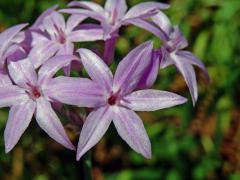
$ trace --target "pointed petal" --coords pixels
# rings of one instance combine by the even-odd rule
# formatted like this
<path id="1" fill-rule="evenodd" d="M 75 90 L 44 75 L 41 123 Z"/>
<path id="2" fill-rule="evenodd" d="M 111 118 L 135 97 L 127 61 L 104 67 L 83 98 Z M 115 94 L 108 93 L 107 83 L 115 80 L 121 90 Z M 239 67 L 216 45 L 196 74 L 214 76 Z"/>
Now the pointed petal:
<path id="1" fill-rule="evenodd" d="M 0 72 L 0 87 L 7 86 L 11 86 L 12 84 L 12 83 L 8 75 L 6 74 L 2 74 L 4 73 Z"/>
<path id="2" fill-rule="evenodd" d="M 43 84 L 48 82 L 50 78 L 52 78 L 56 72 L 73 61 L 74 60 L 78 60 L 80 59 L 76 56 L 72 55 L 58 55 L 60 56 L 55 56 L 48 60 L 40 69 L 38 73 L 39 76 L 38 81 L 39 84 Z"/>
<path id="3" fill-rule="evenodd" d="M 31 61 L 27 58 L 27 59 L 20 60 L 15 62 L 13 61 L 11 61 L 8 65 L 8 67 L 9 73 L 13 81 L 17 84 L 22 87 L 27 88 L 29 87 L 29 83 L 31 85 L 36 85 L 37 81 L 37 75 L 35 70 Z"/>
<path id="4" fill-rule="evenodd" d="M 12 150 L 12 149 L 17 143 L 22 135 L 29 125 L 33 116 L 35 110 L 36 104 L 35 102 L 30 99 L 27 101 L 23 102 L 23 103 L 12 106 L 9 113 L 9 117 L 7 123 L 4 133 L 5 151 L 7 153 Z"/>
<path id="5" fill-rule="evenodd" d="M 169 37 L 170 37 L 170 41 L 168 42 L 167 43 L 168 46 L 174 50 L 180 50 L 186 48 L 188 45 L 188 43 L 186 39 L 183 35 L 178 26 L 174 26 L 176 27 L 173 27 L 173 31 L 171 33 Z"/>
<path id="6" fill-rule="evenodd" d="M 40 127 L 53 139 L 67 148 L 73 150 L 75 150 L 75 148 L 69 139 L 59 119 L 56 114 L 53 110 L 50 103 L 43 98 L 38 98 L 37 101 L 36 118 L 36 120 Z"/>
<path id="7" fill-rule="evenodd" d="M 162 57 L 161 51 L 157 50 L 153 50 L 152 53 L 151 62 L 147 68 L 145 70 L 144 74 L 143 74 L 141 79 L 138 85 L 138 88 L 143 89 L 150 88 L 154 84 L 156 80 L 158 75 L 160 62 L 160 58 Z"/>
<path id="8" fill-rule="evenodd" d="M 105 10 L 109 13 L 110 13 L 112 19 L 121 19 L 125 14 L 127 10 L 127 7 L 126 0 L 107 0 L 105 4 Z"/>
<path id="9" fill-rule="evenodd" d="M 144 72 L 144 71 L 150 63 L 152 50 L 153 48 L 153 43 L 151 42 L 146 42 L 136 48 L 129 53 L 119 64 L 116 71 L 114 81 L 114 91 L 118 91 L 121 90 L 123 94 L 124 93 L 128 93 L 134 89 L 135 89 L 139 82 Z"/>
<path id="10" fill-rule="evenodd" d="M 70 33 L 75 28 L 83 21 L 88 17 L 81 15 L 72 15 L 68 18 L 66 28 L 66 33 Z"/>
<path id="11" fill-rule="evenodd" d="M 198 97 L 198 92 L 196 76 L 194 69 L 191 64 L 184 63 L 181 58 L 183 58 L 180 56 L 172 55 L 172 59 L 173 59 L 178 70 L 179 70 L 183 77 L 189 89 L 190 93 L 192 97 L 193 104 L 195 105 L 196 102 Z"/>
<path id="12" fill-rule="evenodd" d="M 124 108 L 120 107 L 115 109 L 115 113 L 113 121 L 118 133 L 121 137 L 132 149 L 141 154 L 146 158 L 149 159 L 151 158 L 151 144 L 146 131 L 145 129 L 142 121 L 136 113 L 131 110 Z"/>
<path id="13" fill-rule="evenodd" d="M 140 19 L 131 19 L 127 20 L 124 22 L 132 24 L 148 31 L 161 38 L 161 40 L 165 41 L 168 40 L 168 37 L 166 33 L 162 30 L 157 27 L 151 23 L 147 21 Z"/>
<path id="14" fill-rule="evenodd" d="M 82 2 L 77 1 L 73 1 L 69 3 L 68 6 L 68 7 L 72 7 L 76 6 L 81 7 L 86 9 L 91 10 L 100 14 L 104 14 L 104 9 L 98 4 L 93 2 L 81 1 Z"/>
<path id="15" fill-rule="evenodd" d="M 77 154 L 77 160 L 78 160 L 90 149 L 99 142 L 107 130 L 112 120 L 112 115 L 113 115 L 111 111 L 108 107 L 102 107 L 98 109 L 91 112 L 84 123 L 80 136 L 78 145 Z"/>
<path id="16" fill-rule="evenodd" d="M 99 88 L 96 83 L 86 78 L 82 78 L 62 77 L 58 77 L 51 80 L 46 88 L 46 89 L 43 90 L 48 97 L 62 103 L 71 105 L 75 105 L 81 107 L 87 107 L 92 108 L 99 107 L 105 103 L 104 100 L 103 94 L 99 90 Z"/>
<path id="17" fill-rule="evenodd" d="M 105 20 L 105 16 L 104 18 L 103 14 L 101 14 L 94 12 L 90 10 L 78 9 L 72 8 L 68 8 L 70 9 L 62 9 L 58 11 L 60 12 L 70 14 L 83 15 L 87 17 L 89 17 L 99 21 L 103 21 Z"/>
<path id="18" fill-rule="evenodd" d="M 1 41 L 0 48 L 0 57 L 4 55 L 3 54 L 6 49 L 10 44 L 14 37 L 24 28 L 29 24 L 19 24 L 21 25 L 17 25 L 10 28 L 1 33 L 0 34 L 0 43 Z"/>
<path id="19" fill-rule="evenodd" d="M 5 85 L 0 87 L 0 107 L 8 107 L 22 102 L 28 99 L 30 99 L 29 98 L 24 89 L 17 87 L 19 86 L 9 85 Z"/>
<path id="20" fill-rule="evenodd" d="M 156 15 L 152 16 L 152 20 L 159 28 L 163 30 L 163 32 L 167 33 L 165 34 L 169 36 L 172 30 L 172 26 L 170 21 L 169 19 L 163 12 L 159 11 Z"/>
<path id="21" fill-rule="evenodd" d="M 57 53 L 55 54 L 58 55 L 73 55 L 74 53 L 74 44 L 71 42 L 69 41 L 61 45 Z"/>
<path id="22" fill-rule="evenodd" d="M 68 39 L 73 42 L 85 42 L 92 41 L 103 40 L 103 30 L 101 29 L 88 29 L 86 30 L 77 30 L 72 32 L 68 35 Z"/>
<path id="23" fill-rule="evenodd" d="M 169 92 L 165 91 L 154 90 L 152 89 L 148 89 L 146 90 L 142 90 L 136 91 L 126 96 L 122 102 L 122 106 L 123 105 L 135 111 L 155 111 L 161 109 L 167 108 L 185 103 L 187 100 L 187 99 L 174 93 Z"/>
<path id="24" fill-rule="evenodd" d="M 41 14 L 35 22 L 30 28 L 33 29 L 37 29 L 41 27 L 44 19 L 52 13 L 58 8 L 58 5 L 54 5 L 54 6 L 48 9 Z"/>
<path id="25" fill-rule="evenodd" d="M 43 64 L 58 51 L 60 47 L 59 44 L 58 44 L 54 42 L 49 40 L 50 41 L 47 41 L 40 43 L 34 47 L 33 48 L 30 52 L 29 54 L 29 58 L 32 62 L 35 68 L 36 69 L 40 67 Z"/>
<path id="26" fill-rule="evenodd" d="M 127 13 L 124 17 L 124 20 L 135 18 L 147 18 L 158 13 L 158 10 L 161 9 L 166 9 L 170 6 L 168 4 L 153 2 L 146 2 L 138 4 L 137 5 L 132 7 Z"/>
<path id="27" fill-rule="evenodd" d="M 66 26 L 64 16 L 58 12 L 54 11 L 43 20 L 43 26 L 46 31 L 52 36 L 50 37 L 54 37 L 55 33 L 56 34 L 58 29 L 64 31 L 65 31 Z"/>
<path id="28" fill-rule="evenodd" d="M 206 81 L 209 82 L 210 80 L 210 78 L 207 70 L 202 61 L 200 60 L 190 52 L 188 51 L 179 51 L 175 54 L 182 57 L 181 60 L 182 60 L 187 64 L 191 64 L 196 66 L 200 68 L 204 74 L 205 76 Z"/>
<path id="29" fill-rule="evenodd" d="M 97 55 L 91 51 L 87 49 L 79 49 L 78 51 L 81 57 L 81 61 L 82 63 L 89 75 L 92 79 L 94 81 L 101 87 L 102 87 L 106 90 L 110 90 L 112 86 L 113 76 L 111 71 L 101 58 Z"/>

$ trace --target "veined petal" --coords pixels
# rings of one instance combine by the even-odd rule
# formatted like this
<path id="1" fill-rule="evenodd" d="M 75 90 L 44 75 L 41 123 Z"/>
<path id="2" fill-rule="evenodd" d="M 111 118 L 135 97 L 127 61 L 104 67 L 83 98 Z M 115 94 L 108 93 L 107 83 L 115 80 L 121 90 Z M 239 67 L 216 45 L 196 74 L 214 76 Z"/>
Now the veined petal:
<path id="1" fill-rule="evenodd" d="M 38 98 L 37 101 L 36 118 L 36 120 L 40 127 L 53 139 L 67 148 L 73 150 L 75 150 L 75 148 L 69 139 L 59 119 L 56 114 L 52 108 L 50 103 L 43 98 Z"/>
<path id="2" fill-rule="evenodd" d="M 39 44 L 34 47 L 33 48 L 30 52 L 29 54 L 29 58 L 32 62 L 35 68 L 36 69 L 40 67 L 43 64 L 51 57 L 60 49 L 60 45 L 59 44 L 49 40 L 50 41 L 46 41 Z"/>
<path id="3" fill-rule="evenodd" d="M 178 56 L 181 56 L 182 57 L 181 60 L 185 62 L 187 64 L 191 64 L 196 66 L 200 68 L 204 74 L 205 76 L 206 81 L 209 82 L 210 80 L 210 78 L 207 70 L 202 61 L 200 60 L 190 52 L 188 51 L 180 51 L 176 52 L 177 57 Z"/>
<path id="4" fill-rule="evenodd" d="M 146 158 L 149 159 L 151 158 L 151 144 L 146 131 L 142 122 L 142 121 L 136 113 L 131 110 L 121 107 L 115 109 L 114 119 L 113 121 L 118 133 L 121 137 L 132 149 L 141 154 Z"/>
<path id="5" fill-rule="evenodd" d="M 125 14 L 127 10 L 127 7 L 126 0 L 106 0 L 105 7 L 104 7 L 106 11 L 110 14 L 112 20 L 117 20 L 122 18 Z"/>
<path id="6" fill-rule="evenodd" d="M 94 12 L 90 10 L 80 9 L 74 8 L 70 8 L 68 9 L 62 9 L 58 11 L 60 12 L 70 14 L 85 15 L 87 17 L 89 17 L 99 21 L 103 21 L 105 20 L 105 16 L 104 18 L 103 14 L 101 14 Z"/>
<path id="7" fill-rule="evenodd" d="M 58 55 L 73 55 L 74 53 L 74 44 L 71 42 L 69 41 L 61 45 L 57 53 L 55 54 Z"/>
<path id="8" fill-rule="evenodd" d="M 1 71 L 0 76 L 0 88 L 4 86 L 11 86 L 12 84 L 12 83 L 8 75 L 7 74 L 3 74 Z"/>
<path id="9" fill-rule="evenodd" d="M 147 68 L 146 68 L 138 85 L 138 88 L 143 89 L 150 88 L 155 82 L 157 78 L 159 70 L 160 60 L 162 57 L 161 51 L 157 50 L 153 50 L 152 53 L 151 62 Z"/>
<path id="10" fill-rule="evenodd" d="M 161 39 L 166 41 L 167 39 L 168 41 L 168 35 L 162 30 L 157 27 L 151 23 L 145 20 L 139 19 L 128 19 L 130 20 L 126 20 L 125 23 L 129 23 L 139 27 L 148 31 L 152 33 L 158 37 L 162 38 Z"/>
<path id="11" fill-rule="evenodd" d="M 54 35 L 59 31 L 57 30 L 61 30 L 64 31 L 66 27 L 65 20 L 63 15 L 56 11 L 54 11 L 43 20 L 43 25 L 45 30 L 53 37 L 54 37 Z"/>
<path id="12" fill-rule="evenodd" d="M 83 1 L 73 1 L 69 3 L 68 6 L 68 7 L 72 7 L 76 6 L 81 7 L 86 9 L 91 10 L 100 14 L 104 14 L 104 9 L 98 4 L 93 2 Z"/>
<path id="13" fill-rule="evenodd" d="M 46 88 L 46 89 L 43 90 L 45 95 L 46 95 L 51 99 L 53 99 L 65 104 L 75 105 L 81 107 L 88 107 L 92 108 L 99 107 L 104 104 L 104 100 L 103 95 L 99 89 L 98 85 L 92 81 L 86 78 L 82 78 L 62 77 L 58 77 L 51 80 Z"/>
<path id="14" fill-rule="evenodd" d="M 33 29 L 37 29 L 41 27 L 44 19 L 52 13 L 58 8 L 58 5 L 54 5 L 54 6 L 48 9 L 41 14 L 35 22 L 30 28 Z"/>
<path id="15" fill-rule="evenodd" d="M 103 30 L 101 29 L 88 29 L 86 30 L 79 30 L 73 31 L 68 35 L 68 39 L 73 42 L 86 42 L 90 41 L 103 40 Z"/>
<path id="16" fill-rule="evenodd" d="M 28 88 L 30 84 L 31 85 L 36 85 L 37 81 L 37 75 L 35 70 L 31 61 L 27 58 L 28 59 L 25 59 L 17 61 L 10 61 L 8 65 L 8 67 L 9 73 L 13 81 L 21 87 Z"/>
<path id="17" fill-rule="evenodd" d="M 152 16 L 152 21 L 161 29 L 163 29 L 161 30 L 167 34 L 165 35 L 168 35 L 169 36 L 172 30 L 172 26 L 170 21 L 169 19 L 163 12 L 159 11 L 156 15 Z"/>
<path id="18" fill-rule="evenodd" d="M 89 114 L 82 128 L 80 135 L 77 152 L 77 160 L 78 160 L 90 149 L 99 142 L 109 127 L 110 123 L 111 123 L 113 114 L 111 110 L 108 107 L 104 106 L 93 111 Z"/>
<path id="19" fill-rule="evenodd" d="M 19 24 L 21 25 L 17 25 L 10 28 L 1 33 L 0 34 L 0 43 L 1 41 L 0 50 L 0 57 L 2 56 L 5 50 L 9 45 L 10 43 L 17 34 L 24 28 L 29 24 Z"/>
<path id="20" fill-rule="evenodd" d="M 19 86 L 10 85 L 0 86 L 0 107 L 8 107 L 14 105 L 15 105 L 24 101 L 28 100 L 29 98 L 24 89 L 17 87 Z"/>
<path id="21" fill-rule="evenodd" d="M 76 56 L 72 55 L 58 55 L 60 56 L 55 56 L 48 60 L 40 69 L 38 73 L 39 76 L 38 81 L 39 84 L 43 84 L 47 83 L 50 79 L 51 78 L 53 77 L 56 72 L 62 68 L 67 65 L 72 61 L 74 60 L 78 60 L 80 59 Z"/>
<path id="22" fill-rule="evenodd" d="M 106 64 L 111 65 L 114 58 L 115 53 L 115 49 L 117 38 L 115 37 L 113 37 L 105 41 L 104 50 L 103 59 Z"/>
<path id="23" fill-rule="evenodd" d="M 80 23 L 86 19 L 87 17 L 83 15 L 74 15 L 76 14 L 72 15 L 68 18 L 66 26 L 66 32 L 67 34 L 73 31 L 73 29 L 77 27 Z"/>
<path id="24" fill-rule="evenodd" d="M 143 3 L 137 4 L 137 5 L 132 7 L 127 13 L 124 17 L 123 21 L 124 20 L 135 18 L 147 18 L 158 13 L 158 10 L 161 9 L 166 9 L 170 6 L 168 4 L 153 2 L 145 2 Z"/>
<path id="25" fill-rule="evenodd" d="M 113 84 L 114 91 L 118 91 L 120 90 L 124 94 L 128 93 L 135 89 L 139 82 L 144 72 L 144 71 L 150 63 L 153 46 L 152 42 L 146 42 L 136 48 L 129 53 L 119 64 L 116 71 L 114 79 L 114 86 Z"/>
<path id="26" fill-rule="evenodd" d="M 113 76 L 111 71 L 101 58 L 97 55 L 91 51 L 87 49 L 79 49 L 78 51 L 81 57 L 81 61 L 86 70 L 91 78 L 101 87 L 102 87 L 106 90 L 110 90 L 112 86 Z"/>
<path id="27" fill-rule="evenodd" d="M 178 105 L 185 103 L 187 100 L 187 99 L 174 93 L 169 92 L 165 91 L 154 90 L 152 89 L 148 89 L 146 90 L 142 90 L 136 91 L 126 96 L 121 102 L 122 105 L 127 107 L 135 111 L 153 111 Z"/>
<path id="28" fill-rule="evenodd" d="M 30 99 L 29 100 L 19 104 L 15 105 L 12 106 L 9 113 L 9 117 L 7 123 L 4 133 L 5 151 L 7 153 L 12 150 L 12 149 L 17 143 L 24 132 L 29 125 L 30 123 L 35 110 L 36 104 L 35 102 Z"/>
<path id="29" fill-rule="evenodd" d="M 196 102 L 198 97 L 198 92 L 196 76 L 194 69 L 191 64 L 186 63 L 185 64 L 183 60 L 182 62 L 181 56 L 171 55 L 173 56 L 171 56 L 174 61 L 177 68 L 179 70 L 183 77 L 189 89 L 190 93 L 192 97 L 193 104 L 195 105 Z"/>

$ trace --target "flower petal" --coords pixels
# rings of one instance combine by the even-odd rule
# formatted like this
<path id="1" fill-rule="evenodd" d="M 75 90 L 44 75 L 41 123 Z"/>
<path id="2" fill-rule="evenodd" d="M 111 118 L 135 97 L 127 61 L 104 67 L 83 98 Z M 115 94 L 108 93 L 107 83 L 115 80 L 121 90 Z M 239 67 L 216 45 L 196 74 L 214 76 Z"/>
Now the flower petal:
<path id="1" fill-rule="evenodd" d="M 161 51 L 157 50 L 153 50 L 152 53 L 151 62 L 147 68 L 145 70 L 144 74 L 143 74 L 141 79 L 138 85 L 138 88 L 143 89 L 150 88 L 155 82 L 157 78 L 159 70 L 160 60 L 162 57 Z"/>
<path id="2" fill-rule="evenodd" d="M 65 31 L 66 26 L 64 16 L 58 12 L 56 11 L 54 11 L 43 20 L 43 26 L 46 31 L 52 36 L 50 37 L 54 37 L 57 31 L 60 30 Z"/>
<path id="3" fill-rule="evenodd" d="M 104 14 L 104 10 L 99 4 L 92 2 L 84 1 L 78 2 L 80 1 L 73 1 L 69 3 L 68 6 L 68 7 L 72 7 L 76 6 L 81 7 L 86 9 L 91 10 L 100 14 Z"/>
<path id="4" fill-rule="evenodd" d="M 103 58 L 104 62 L 109 65 L 111 65 L 114 58 L 115 51 L 115 47 L 117 38 L 115 37 L 113 37 L 105 41 L 104 51 Z"/>
<path id="5" fill-rule="evenodd" d="M 118 133 L 121 137 L 132 149 L 141 154 L 146 158 L 149 159 L 151 158 L 151 144 L 146 131 L 142 122 L 142 121 L 136 113 L 131 110 L 124 108 L 120 107 L 115 109 L 115 113 L 113 121 Z"/>
<path id="6" fill-rule="evenodd" d="M 190 52 L 188 51 L 179 51 L 175 54 L 182 57 L 181 60 L 183 60 L 185 63 L 194 65 L 200 68 L 204 74 L 205 76 L 206 81 L 209 82 L 210 80 L 210 78 L 208 72 L 206 68 L 202 62 L 201 60 L 200 60 Z"/>
<path id="7" fill-rule="evenodd" d="M 185 103 L 187 100 L 187 99 L 174 93 L 169 92 L 165 91 L 161 91 L 157 90 L 148 89 L 146 90 L 142 90 L 136 91 L 124 97 L 123 101 L 121 101 L 123 106 L 125 106 L 135 111 L 153 111 L 161 109 L 167 108 Z"/>
<path id="8" fill-rule="evenodd" d="M 195 105 L 196 102 L 198 97 L 198 92 L 196 76 L 194 69 L 191 64 L 186 63 L 183 61 L 181 56 L 171 55 L 173 56 L 171 56 L 174 61 L 177 68 L 179 70 L 188 86 L 190 93 L 192 97 L 193 104 Z"/>
<path id="9" fill-rule="evenodd" d="M 50 78 L 52 78 L 55 73 L 62 68 L 67 65 L 72 61 L 74 60 L 78 60 L 80 59 L 76 56 L 72 55 L 58 55 L 60 56 L 55 56 L 48 60 L 40 69 L 38 73 L 39 76 L 38 81 L 39 84 L 43 84 L 48 82 Z"/>
<path id="10" fill-rule="evenodd" d="M 44 94 L 48 96 L 51 99 L 57 100 L 59 102 L 66 104 L 75 105 L 81 107 L 99 107 L 104 104 L 104 100 L 103 95 L 99 89 L 99 88 L 96 83 L 86 78 L 82 78 L 62 77 L 58 77 L 51 80 L 48 85 L 43 91 L 45 92 Z"/>
<path id="11" fill-rule="evenodd" d="M 161 9 L 166 9 L 170 6 L 169 5 L 164 3 L 150 2 L 145 2 L 143 3 L 137 4 L 137 5 L 132 7 L 127 13 L 124 17 L 124 20 L 135 18 L 147 18 L 158 13 L 158 10 Z"/>
<path id="12" fill-rule="evenodd" d="M 72 15 L 68 18 L 66 26 L 66 32 L 67 34 L 73 31 L 74 27 L 75 28 L 83 21 L 87 18 L 86 16 L 76 15 Z"/>
<path id="13" fill-rule="evenodd" d="M 58 5 L 54 5 L 54 6 L 48 9 L 41 14 L 35 22 L 30 28 L 32 29 L 36 29 L 41 28 L 42 24 L 44 19 L 52 13 L 58 8 Z"/>
<path id="14" fill-rule="evenodd" d="M 156 15 L 152 16 L 152 20 L 159 28 L 163 30 L 163 32 L 167 33 L 165 34 L 169 36 L 172 30 L 172 26 L 170 21 L 169 19 L 163 12 L 159 11 Z"/>
<path id="15" fill-rule="evenodd" d="M 126 0 L 106 0 L 105 7 L 104 7 L 106 11 L 110 14 L 111 18 L 111 19 L 116 20 L 121 19 L 125 14 L 127 10 L 127 7 Z"/>
<path id="16" fill-rule="evenodd" d="M 43 98 L 38 98 L 37 101 L 36 118 L 36 120 L 40 127 L 53 139 L 67 148 L 73 150 L 75 150 L 75 148 L 69 139 L 59 119 L 56 114 L 53 110 L 50 103 Z"/>
<path id="17" fill-rule="evenodd" d="M 32 62 L 34 66 L 36 69 L 40 67 L 43 64 L 59 50 L 60 48 L 59 44 L 58 44 L 54 42 L 49 40 L 50 41 L 46 41 L 42 42 L 35 46 L 33 48 L 30 52 L 29 54 L 29 58 Z"/>
<path id="18" fill-rule="evenodd" d="M 111 111 L 108 107 L 102 107 L 98 109 L 91 112 L 84 123 L 80 136 L 78 145 L 77 154 L 77 160 L 78 160 L 90 149 L 99 142 L 107 130 L 112 120 L 112 115 L 113 115 Z"/>
<path id="19" fill-rule="evenodd" d="M 17 87 L 19 86 L 9 85 L 5 85 L 0 87 L 0 107 L 8 107 L 22 102 L 28 99 L 30 99 L 29 98 L 24 89 Z"/>
<path id="20" fill-rule="evenodd" d="M 110 90 L 112 86 L 113 76 L 111 71 L 101 58 L 97 55 L 91 51 L 87 49 L 79 49 L 78 51 L 81 57 L 81 61 L 86 70 L 91 78 L 101 87 L 102 87 L 106 90 Z"/>
<path id="21" fill-rule="evenodd" d="M 68 35 L 68 39 L 73 42 L 86 42 L 90 41 L 103 40 L 103 30 L 101 29 L 88 29 L 86 30 L 77 30 L 72 32 Z"/>
<path id="22" fill-rule="evenodd" d="M 31 61 L 27 58 L 28 59 L 25 59 L 17 61 L 10 61 L 8 65 L 8 67 L 9 73 L 13 81 L 21 87 L 26 88 L 28 88 L 30 84 L 31 85 L 36 85 L 37 81 L 37 75 L 35 70 Z"/>
<path id="23" fill-rule="evenodd" d="M 128 93 L 134 89 L 135 89 L 139 82 L 143 74 L 145 69 L 147 68 L 151 61 L 151 55 L 153 47 L 153 43 L 151 42 L 146 42 L 136 48 L 129 53 L 119 64 L 116 71 L 114 81 L 114 85 L 113 87 L 115 92 L 121 91 L 125 94 Z"/>
<path id="24" fill-rule="evenodd" d="M 8 75 L 1 72 L 0 73 L 0 87 L 12 85 L 12 83 L 9 76 Z"/>
<path id="25" fill-rule="evenodd" d="M 84 15 L 87 17 L 89 17 L 99 21 L 103 21 L 105 20 L 105 16 L 104 18 L 103 14 L 101 14 L 94 12 L 90 10 L 80 9 L 74 8 L 71 8 L 67 9 L 62 9 L 58 11 L 60 12 L 69 14 Z"/>
<path id="26" fill-rule="evenodd" d="M 22 29 L 28 25 L 29 24 L 19 24 L 21 25 L 17 25 L 10 28 L 1 33 L 0 34 L 0 43 L 1 41 L 0 50 L 0 57 L 4 55 L 3 54 L 6 49 L 9 45 L 10 43 L 13 39 Z"/>
<path id="27" fill-rule="evenodd" d="M 17 143 L 24 132 L 29 125 L 30 123 L 35 110 L 36 104 L 35 102 L 30 99 L 29 100 L 24 102 L 20 104 L 14 105 L 12 106 L 9 113 L 9 117 L 7 123 L 4 133 L 5 151 L 7 153 L 12 150 L 12 149 Z"/>

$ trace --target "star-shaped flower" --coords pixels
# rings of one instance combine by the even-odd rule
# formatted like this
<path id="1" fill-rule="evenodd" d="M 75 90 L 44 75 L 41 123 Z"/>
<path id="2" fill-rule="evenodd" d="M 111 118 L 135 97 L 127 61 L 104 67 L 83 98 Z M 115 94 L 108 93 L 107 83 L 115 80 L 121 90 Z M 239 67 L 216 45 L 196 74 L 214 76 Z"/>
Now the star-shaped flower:
<path id="1" fill-rule="evenodd" d="M 97 98 L 101 101 L 93 107 L 94 109 L 88 116 L 83 126 L 80 136 L 77 153 L 77 159 L 79 160 L 83 154 L 96 144 L 100 140 L 107 130 L 111 122 L 113 121 L 118 133 L 127 143 L 130 147 L 147 158 L 151 158 L 151 147 L 149 139 L 143 124 L 139 116 L 133 111 L 154 111 L 160 109 L 174 106 L 180 104 L 185 103 L 186 99 L 176 94 L 164 91 L 154 90 L 151 89 L 135 91 L 144 70 L 149 64 L 152 50 L 152 42 L 147 42 L 136 48 L 127 55 L 120 63 L 117 69 L 114 77 L 107 65 L 102 61 L 103 60 L 91 51 L 86 49 L 82 49 L 78 50 L 81 56 L 82 63 L 92 80 L 99 86 L 98 90 L 101 94 L 101 96 L 98 94 L 92 97 Z"/>

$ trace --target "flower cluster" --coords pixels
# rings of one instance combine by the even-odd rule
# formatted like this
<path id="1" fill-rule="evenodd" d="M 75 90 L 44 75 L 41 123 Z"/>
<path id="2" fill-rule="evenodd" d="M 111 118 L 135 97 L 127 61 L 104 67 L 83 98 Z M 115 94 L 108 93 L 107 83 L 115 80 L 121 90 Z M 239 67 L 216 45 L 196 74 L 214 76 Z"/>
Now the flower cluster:
<path id="1" fill-rule="evenodd" d="M 69 139 L 54 109 L 52 104 L 65 104 L 90 109 L 84 122 L 77 147 L 77 161 L 102 138 L 112 121 L 119 135 L 133 149 L 147 158 L 151 158 L 151 145 L 142 121 L 135 111 L 153 111 L 185 103 L 186 98 L 170 92 L 151 89 L 158 75 L 159 70 L 173 65 L 179 70 L 186 82 L 191 94 L 193 103 L 197 101 L 197 83 L 193 65 L 198 66 L 209 80 L 208 74 L 202 62 L 191 53 L 182 49 L 187 48 L 187 42 L 177 26 L 172 26 L 168 18 L 161 10 L 167 9 L 169 5 L 156 2 L 147 2 L 136 5 L 128 10 L 125 0 L 107 0 L 104 7 L 92 2 L 82 1 L 71 2 L 68 9 L 60 9 L 56 6 L 49 9 L 42 14 L 31 27 L 26 24 L 22 24 L 11 27 L 0 34 L 0 107 L 10 107 L 9 116 L 4 133 L 5 151 L 9 152 L 17 143 L 34 116 L 39 126 L 54 140 L 71 150 L 75 150 L 75 147 Z M 155 50 L 151 41 L 143 43 L 134 49 L 119 62 L 114 75 L 109 67 L 114 59 L 115 44 L 119 36 L 120 27 L 134 25 L 152 33 L 161 39 L 163 46 Z M 77 44 L 84 42 L 95 42 L 103 41 L 105 45 L 102 53 L 96 53 L 88 49 L 81 48 L 77 50 Z M 85 70 L 89 77 L 69 77 L 73 69 L 79 72 Z M 93 19 L 100 23 L 92 24 L 86 23 L 89 18 Z M 65 75 L 56 75 L 61 68 Z M 63 14 L 69 14 L 67 21 Z"/>

